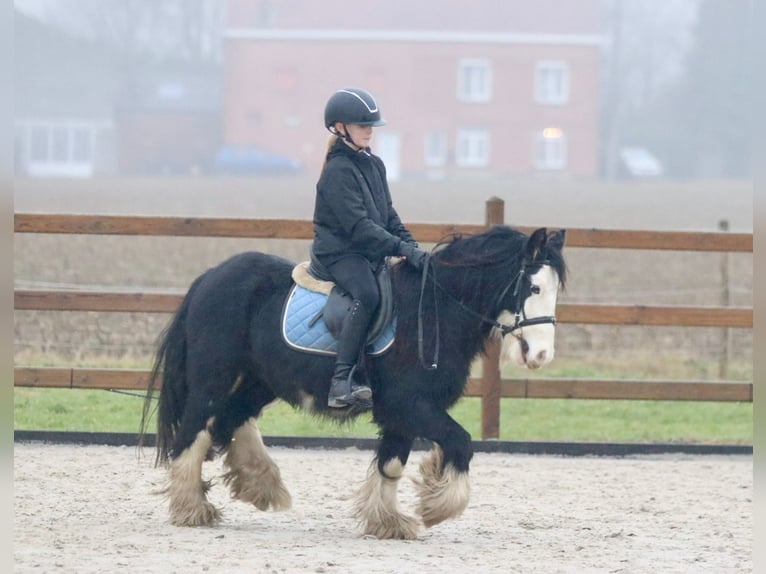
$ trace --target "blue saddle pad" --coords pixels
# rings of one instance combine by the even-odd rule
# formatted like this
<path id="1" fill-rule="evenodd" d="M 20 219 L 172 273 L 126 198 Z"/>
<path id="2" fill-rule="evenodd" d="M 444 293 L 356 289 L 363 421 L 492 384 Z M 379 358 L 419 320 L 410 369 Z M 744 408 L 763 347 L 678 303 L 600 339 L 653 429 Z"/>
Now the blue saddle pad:
<path id="1" fill-rule="evenodd" d="M 282 317 L 282 335 L 285 342 L 291 347 L 298 350 L 325 355 L 337 355 L 337 340 L 329 331 L 321 318 L 309 327 L 309 322 L 321 311 L 327 300 L 327 295 L 309 290 L 298 285 L 294 285 L 288 295 Z M 375 356 L 385 353 L 393 343 L 395 335 L 395 316 L 385 327 L 379 336 L 373 341 L 367 345 L 366 353 Z"/>

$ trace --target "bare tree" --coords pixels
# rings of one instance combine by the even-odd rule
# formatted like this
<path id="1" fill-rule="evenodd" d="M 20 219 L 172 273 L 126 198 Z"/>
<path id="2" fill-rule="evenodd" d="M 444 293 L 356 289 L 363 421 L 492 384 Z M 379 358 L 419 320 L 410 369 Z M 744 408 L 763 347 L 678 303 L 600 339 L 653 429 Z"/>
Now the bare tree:
<path id="1" fill-rule="evenodd" d="M 39 18 L 74 35 L 86 37 L 112 47 L 127 56 L 149 56 L 161 59 L 176 59 L 203 62 L 219 62 L 222 54 L 220 43 L 222 33 L 224 1 L 218 0 L 15 0 L 19 8 L 32 10 Z"/>
<path id="2" fill-rule="evenodd" d="M 611 180 L 617 173 L 619 148 L 629 143 L 632 123 L 644 121 L 641 117 L 653 101 L 682 77 L 685 58 L 692 45 L 693 27 L 699 0 L 667 0 L 663 2 L 648 1 L 606 0 L 605 5 L 605 25 L 608 41 L 605 51 L 602 112 L 602 158 L 604 175 Z"/>

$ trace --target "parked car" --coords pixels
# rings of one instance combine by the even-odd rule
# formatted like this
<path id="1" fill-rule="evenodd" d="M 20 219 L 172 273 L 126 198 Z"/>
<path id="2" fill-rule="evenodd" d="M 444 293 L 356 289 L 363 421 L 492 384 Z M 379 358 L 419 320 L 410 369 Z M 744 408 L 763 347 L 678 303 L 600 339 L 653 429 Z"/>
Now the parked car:
<path id="1" fill-rule="evenodd" d="M 625 147 L 620 150 L 620 170 L 623 176 L 630 179 L 637 179 L 658 178 L 663 176 L 664 170 L 660 161 L 650 152 L 644 148 L 638 147 Z"/>
<path id="2" fill-rule="evenodd" d="M 273 153 L 254 146 L 227 146 L 220 149 L 215 158 L 215 171 L 222 174 L 235 175 L 298 175 L 304 170 L 301 162 L 293 158 Z"/>

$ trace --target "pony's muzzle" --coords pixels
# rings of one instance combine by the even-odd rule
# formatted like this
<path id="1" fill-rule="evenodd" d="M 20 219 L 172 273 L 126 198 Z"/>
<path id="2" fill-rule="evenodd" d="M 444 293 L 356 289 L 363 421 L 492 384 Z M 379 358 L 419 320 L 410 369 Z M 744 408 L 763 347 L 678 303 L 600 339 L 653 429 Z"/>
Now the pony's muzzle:
<path id="1" fill-rule="evenodd" d="M 542 349 L 530 352 L 530 346 L 526 339 L 522 338 L 519 338 L 523 360 L 526 367 L 530 369 L 537 369 L 550 362 L 552 358 L 552 353 L 550 356 L 547 349 Z"/>
<path id="2" fill-rule="evenodd" d="M 536 369 L 546 364 L 547 352 L 546 350 L 540 350 L 535 356 L 530 358 L 527 354 L 527 366 L 531 369 Z"/>

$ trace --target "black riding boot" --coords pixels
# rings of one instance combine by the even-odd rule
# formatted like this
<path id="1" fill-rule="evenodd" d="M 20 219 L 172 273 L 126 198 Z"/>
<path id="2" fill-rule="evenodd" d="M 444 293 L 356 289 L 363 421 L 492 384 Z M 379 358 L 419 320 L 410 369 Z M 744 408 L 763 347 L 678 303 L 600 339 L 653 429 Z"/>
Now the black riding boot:
<path id="1" fill-rule="evenodd" d="M 366 341 L 367 331 L 371 319 L 371 315 L 362 305 L 360 301 L 354 300 L 351 308 L 344 319 L 338 341 L 338 351 L 334 373 L 331 382 L 328 398 L 328 407 L 341 408 L 352 405 L 364 408 L 372 408 L 372 393 L 370 387 L 366 385 L 355 385 L 353 377 L 354 372 L 359 355 Z"/>

